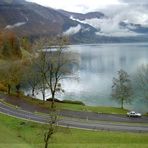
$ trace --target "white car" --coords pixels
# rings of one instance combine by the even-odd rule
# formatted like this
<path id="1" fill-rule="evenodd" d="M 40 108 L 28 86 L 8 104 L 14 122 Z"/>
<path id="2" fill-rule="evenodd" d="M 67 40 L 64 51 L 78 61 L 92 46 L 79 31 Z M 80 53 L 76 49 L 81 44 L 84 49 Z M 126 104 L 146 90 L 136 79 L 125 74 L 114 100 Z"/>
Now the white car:
<path id="1" fill-rule="evenodd" d="M 136 111 L 131 111 L 127 113 L 127 116 L 130 117 L 140 117 L 143 116 L 139 113 L 134 112 Z"/>

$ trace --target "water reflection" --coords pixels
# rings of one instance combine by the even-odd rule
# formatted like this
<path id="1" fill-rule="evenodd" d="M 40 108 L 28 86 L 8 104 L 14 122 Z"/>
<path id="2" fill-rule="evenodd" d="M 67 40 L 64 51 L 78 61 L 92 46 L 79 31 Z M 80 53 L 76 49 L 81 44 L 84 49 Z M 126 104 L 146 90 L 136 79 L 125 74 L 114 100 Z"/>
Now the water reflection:
<path id="1" fill-rule="evenodd" d="M 126 70 L 130 74 L 135 72 L 138 66 L 142 64 L 148 63 L 148 44 L 142 43 L 144 44 L 118 44 L 86 45 L 72 45 L 70 46 L 70 50 L 77 51 L 80 55 L 80 70 L 78 71 L 79 79 L 78 81 L 73 80 L 69 79 L 70 80 L 64 80 L 63 83 L 66 93 L 61 97 L 69 99 L 81 100 L 85 102 L 86 104 L 91 105 L 96 105 L 113 106 L 117 106 L 117 104 L 109 99 L 110 97 L 111 92 L 112 78 L 116 76 L 118 70 L 122 69 Z M 126 106 L 132 108 L 137 108 L 137 102 L 136 100 L 132 106 Z M 139 110 L 145 106 L 141 105 L 140 108 L 138 105 L 138 110 Z"/>

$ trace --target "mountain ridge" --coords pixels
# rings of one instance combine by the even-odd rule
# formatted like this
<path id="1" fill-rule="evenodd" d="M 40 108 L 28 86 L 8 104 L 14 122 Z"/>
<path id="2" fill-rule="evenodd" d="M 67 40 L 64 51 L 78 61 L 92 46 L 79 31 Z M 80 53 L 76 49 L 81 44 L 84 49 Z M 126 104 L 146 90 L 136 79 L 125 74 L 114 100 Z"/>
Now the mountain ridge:
<path id="1" fill-rule="evenodd" d="M 4 31 L 8 30 L 16 32 L 17 35 L 22 36 L 27 36 L 33 38 L 44 36 L 58 36 L 65 35 L 69 36 L 71 43 L 97 43 L 114 42 L 118 42 L 143 41 L 147 40 L 146 36 L 143 37 L 142 35 L 130 37 L 131 36 L 122 36 L 124 37 L 117 36 L 113 36 L 106 32 L 102 32 L 105 31 L 101 22 L 111 20 L 106 15 L 100 12 L 90 12 L 85 14 L 70 12 L 63 10 L 58 10 L 40 5 L 35 3 L 24 1 L 26 0 L 0 0 L 0 31 Z M 129 32 L 139 33 L 147 32 L 148 34 L 148 29 L 138 25 L 134 24 L 126 24 L 122 22 L 118 24 L 120 25 L 120 30 L 124 31 L 125 30 L 129 30 Z M 136 26 L 134 29 L 134 25 Z"/>

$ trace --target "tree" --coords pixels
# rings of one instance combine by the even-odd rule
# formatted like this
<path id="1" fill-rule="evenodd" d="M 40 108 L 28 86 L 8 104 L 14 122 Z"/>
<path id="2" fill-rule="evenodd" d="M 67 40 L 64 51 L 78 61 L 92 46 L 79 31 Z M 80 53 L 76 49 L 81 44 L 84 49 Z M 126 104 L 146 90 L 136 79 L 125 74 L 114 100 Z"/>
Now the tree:
<path id="1" fill-rule="evenodd" d="M 33 52 L 32 49 L 32 47 L 28 37 L 23 37 L 20 42 L 22 48 L 27 51 L 31 53 Z"/>
<path id="2" fill-rule="evenodd" d="M 44 133 L 44 136 L 45 148 L 48 148 L 48 145 L 49 141 L 54 133 L 56 132 L 57 124 L 57 112 L 54 110 L 52 110 L 50 114 L 50 118 L 47 131 Z"/>
<path id="3" fill-rule="evenodd" d="M 18 41 L 17 37 L 14 37 L 12 41 L 13 41 L 12 46 L 11 44 L 12 52 L 11 50 L 12 54 L 12 58 L 17 59 L 21 59 L 22 57 L 22 52 L 21 52 L 19 40 Z"/>
<path id="4" fill-rule="evenodd" d="M 1 53 L 3 57 L 3 58 L 8 59 L 12 59 L 17 60 L 22 58 L 22 55 L 20 45 L 19 40 L 15 33 L 11 32 L 3 32 L 0 36 L 0 43 L 1 49 Z"/>
<path id="5" fill-rule="evenodd" d="M 45 76 L 46 81 L 51 93 L 52 104 L 51 105 L 52 109 L 54 106 L 54 101 L 56 93 L 59 92 L 58 90 L 60 82 L 64 77 L 65 79 L 65 75 L 69 74 L 71 72 L 69 67 L 68 66 L 72 61 L 71 62 L 70 54 L 69 54 L 65 51 L 66 49 L 66 43 L 67 43 L 65 39 L 63 38 L 59 38 L 58 37 L 56 45 L 57 43 L 56 49 L 57 50 L 53 51 L 51 46 L 50 49 L 46 54 L 47 58 L 48 56 L 47 63 L 47 68 L 48 68 L 47 72 Z"/>
<path id="6" fill-rule="evenodd" d="M 42 95 L 43 101 L 45 101 L 46 91 L 47 87 L 47 83 L 45 78 L 46 76 L 47 70 L 48 72 L 47 64 L 46 53 L 42 52 L 41 52 L 39 56 L 39 57 L 36 62 L 37 62 L 36 66 L 37 64 L 37 72 L 39 76 L 39 81 L 40 79 L 39 84 L 39 90 L 41 91 Z"/>
<path id="7" fill-rule="evenodd" d="M 112 93 L 112 98 L 116 100 L 120 105 L 121 103 L 121 107 L 123 110 L 124 104 L 125 103 L 131 103 L 132 89 L 131 82 L 129 78 L 129 75 L 124 70 L 120 70 L 119 72 L 118 70 L 118 78 L 113 78 Z"/>
<path id="8" fill-rule="evenodd" d="M 26 69 L 24 77 L 25 77 L 25 80 L 29 86 L 29 88 L 30 88 L 32 92 L 32 96 L 35 96 L 35 91 L 38 87 L 38 85 L 40 82 L 40 80 L 39 75 L 36 71 L 35 65 L 36 66 L 33 62 L 30 67 L 29 65 Z"/>
<path id="9" fill-rule="evenodd" d="M 40 53 L 39 57 L 38 71 L 40 73 L 42 84 L 43 84 L 42 87 L 45 93 L 46 86 L 50 90 L 52 103 L 51 102 L 51 107 L 54 108 L 54 102 L 56 93 L 59 92 L 59 85 L 61 80 L 67 77 L 65 76 L 71 73 L 71 65 L 73 61 L 72 55 L 70 52 L 66 51 L 67 39 L 66 39 L 63 37 L 58 37 L 58 38 L 50 40 L 44 40 L 42 39 L 37 42 L 36 50 L 37 49 L 42 49 L 38 52 Z M 47 47 L 48 48 L 47 51 L 45 48 Z M 45 50 L 43 50 L 44 48 Z M 60 87 L 61 89 L 61 86 Z"/>
<path id="10" fill-rule="evenodd" d="M 1 53 L 5 58 L 10 58 L 11 56 L 11 51 L 10 46 L 7 40 L 3 42 L 1 49 L 2 50 Z"/>
<path id="11" fill-rule="evenodd" d="M 10 94 L 11 92 L 12 86 L 15 86 L 16 90 L 16 91 L 19 95 L 20 89 L 20 87 L 22 75 L 22 67 L 20 61 L 10 61 L 12 62 L 8 61 L 10 62 L 5 62 L 5 63 L 1 65 L 0 69 L 0 73 L 2 81 L 2 84 L 5 86 L 7 86 L 7 93 Z"/>

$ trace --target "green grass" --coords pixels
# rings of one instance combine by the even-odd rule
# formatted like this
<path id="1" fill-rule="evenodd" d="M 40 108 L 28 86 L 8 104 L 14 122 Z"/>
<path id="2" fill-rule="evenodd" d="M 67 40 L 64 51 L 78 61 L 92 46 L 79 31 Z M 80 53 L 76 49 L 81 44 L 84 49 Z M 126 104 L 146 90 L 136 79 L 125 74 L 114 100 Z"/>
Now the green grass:
<path id="1" fill-rule="evenodd" d="M 109 107 L 95 106 L 97 107 L 93 106 L 90 106 L 82 105 L 71 103 L 58 103 L 56 102 L 55 104 L 58 110 L 59 109 L 65 109 L 77 111 L 84 111 L 93 112 L 114 114 L 126 114 L 128 110 L 115 107 Z M 21 96 L 21 100 L 22 99 L 27 102 L 31 104 L 33 104 L 37 105 L 41 107 L 44 107 L 49 109 L 49 106 L 51 106 L 51 104 L 48 100 L 48 102 L 44 102 L 44 104 L 42 100 L 36 99 L 26 96 Z"/>
<path id="2" fill-rule="evenodd" d="M 148 146 L 148 132 L 147 134 L 137 133 L 116 132 L 104 131 L 87 131 L 75 129 L 63 128 L 58 128 L 56 133 L 55 133 L 50 141 L 50 143 L 49 147 L 54 148 L 134 148 L 147 148 Z M 12 148 L 43 148 L 43 137 L 44 133 L 47 129 L 45 125 L 35 123 L 18 119 L 4 115 L 0 114 L 0 148 L 7 148 L 5 147 Z"/>
<path id="3" fill-rule="evenodd" d="M 88 111 L 102 113 L 117 114 L 125 114 L 128 112 L 126 111 L 128 110 L 114 107 L 109 107 L 95 106 L 97 107 L 93 106 L 86 106 L 74 104 L 61 103 L 60 105 L 59 103 L 59 108 L 66 109 L 81 111 Z"/>

